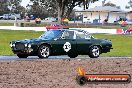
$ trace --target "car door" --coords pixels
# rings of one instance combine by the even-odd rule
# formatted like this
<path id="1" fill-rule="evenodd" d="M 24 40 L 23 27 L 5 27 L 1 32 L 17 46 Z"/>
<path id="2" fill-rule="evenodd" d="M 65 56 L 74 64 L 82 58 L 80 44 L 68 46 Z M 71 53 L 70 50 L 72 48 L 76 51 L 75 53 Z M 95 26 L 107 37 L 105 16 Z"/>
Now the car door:
<path id="1" fill-rule="evenodd" d="M 75 32 L 76 36 L 77 48 L 78 54 L 88 54 L 89 48 L 90 44 L 91 46 L 92 44 L 91 36 L 90 35 L 85 33 L 81 31 L 77 31 L 76 34 Z"/>
<path id="2" fill-rule="evenodd" d="M 75 31 L 73 31 L 67 30 L 69 31 L 64 31 L 60 37 L 53 42 L 52 41 L 52 46 L 55 52 L 54 53 L 54 54 L 61 55 L 66 55 L 68 53 L 75 53 L 76 51 L 76 42 L 74 38 L 75 33 L 73 32 Z"/>

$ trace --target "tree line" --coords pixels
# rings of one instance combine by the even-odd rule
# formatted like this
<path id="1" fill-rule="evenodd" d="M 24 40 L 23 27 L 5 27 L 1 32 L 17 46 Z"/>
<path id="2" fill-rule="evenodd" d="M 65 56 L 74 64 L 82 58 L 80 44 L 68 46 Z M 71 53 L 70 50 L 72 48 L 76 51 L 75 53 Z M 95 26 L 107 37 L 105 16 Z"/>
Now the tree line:
<path id="1" fill-rule="evenodd" d="M 26 7 L 26 8 L 22 6 L 21 5 L 22 0 L 0 0 L 0 14 L 11 13 L 16 13 L 23 14 L 25 13 L 30 14 L 41 17 L 42 18 L 49 17 L 49 16 L 53 17 L 57 17 L 60 21 L 61 18 L 68 18 L 73 17 L 72 15 L 74 11 L 74 7 L 79 6 L 83 6 L 84 10 L 89 8 L 89 5 L 95 2 L 100 0 L 31 0 L 29 1 L 33 4 L 28 4 Z M 130 0 L 130 1 L 128 4 L 130 9 L 132 6 L 132 1 Z M 116 6 L 114 5 L 109 3 L 109 4 L 106 5 L 111 5 Z M 105 3 L 106 0 L 104 0 Z"/>
<path id="2" fill-rule="evenodd" d="M 13 13 L 19 13 L 23 12 L 25 8 L 19 4 L 23 1 L 21 0 L 0 0 L 0 14 Z"/>
<path id="3" fill-rule="evenodd" d="M 30 14 L 36 14 L 42 16 L 40 15 L 45 15 L 62 17 L 69 17 L 73 10 L 75 6 L 79 6 L 84 5 L 84 10 L 86 7 L 87 9 L 90 3 L 94 3 L 95 1 L 99 1 L 97 0 L 31 0 L 29 1 L 33 4 L 29 5 L 29 3 L 25 9 L 22 5 L 21 7 L 21 4 L 22 0 L 0 0 L 0 14 L 9 13 L 19 13 L 26 12 Z"/>

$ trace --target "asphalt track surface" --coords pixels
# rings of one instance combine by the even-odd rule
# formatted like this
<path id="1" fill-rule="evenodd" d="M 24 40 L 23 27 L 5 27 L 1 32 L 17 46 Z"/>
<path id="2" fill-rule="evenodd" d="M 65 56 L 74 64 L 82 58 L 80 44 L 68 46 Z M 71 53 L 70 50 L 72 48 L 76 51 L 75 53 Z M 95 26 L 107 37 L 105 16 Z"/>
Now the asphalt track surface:
<path id="1" fill-rule="evenodd" d="M 66 60 L 75 59 L 79 60 L 90 59 L 132 59 L 132 57 L 103 57 L 95 58 L 91 58 L 87 56 L 79 56 L 76 58 L 70 58 L 67 56 L 51 56 L 48 58 L 46 59 L 52 60 L 56 60 L 54 59 L 59 60 Z M 0 56 L 0 61 L 15 61 L 19 60 L 17 61 L 22 60 L 39 60 L 41 59 L 36 56 L 30 56 L 27 58 L 19 58 L 16 56 Z"/>

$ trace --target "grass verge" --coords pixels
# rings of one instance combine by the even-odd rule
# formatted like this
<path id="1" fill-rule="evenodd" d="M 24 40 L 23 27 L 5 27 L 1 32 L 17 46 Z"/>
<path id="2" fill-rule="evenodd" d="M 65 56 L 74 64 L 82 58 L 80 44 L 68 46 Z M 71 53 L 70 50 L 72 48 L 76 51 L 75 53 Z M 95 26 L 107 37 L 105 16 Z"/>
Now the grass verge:
<path id="1" fill-rule="evenodd" d="M 109 35 L 97 34 L 92 35 L 97 38 L 103 38 L 112 40 L 113 46 L 113 48 L 115 49 L 111 50 L 111 52 L 104 54 L 100 55 L 103 56 L 108 56 L 113 57 L 122 56 L 127 57 L 125 56 L 129 57 L 132 56 L 132 36 L 120 35 Z M 9 47 L 9 42 L 13 40 L 26 39 L 32 38 L 36 38 L 40 36 L 43 32 L 27 31 L 20 31 L 4 30 L 0 30 L 0 55 L 14 55 L 11 50 L 10 45 Z"/>
<path id="2" fill-rule="evenodd" d="M 95 34 L 97 35 L 93 35 L 98 38 L 103 38 L 112 40 L 113 47 L 113 51 L 112 49 L 111 52 L 104 54 L 102 54 L 102 56 L 117 57 L 117 56 L 122 57 L 131 57 L 132 55 L 131 51 L 132 53 L 132 36 L 122 35 L 109 35 Z"/>
<path id="3" fill-rule="evenodd" d="M 14 26 L 14 23 L 10 23 L 6 22 L 8 23 L 0 23 L 0 26 Z"/>

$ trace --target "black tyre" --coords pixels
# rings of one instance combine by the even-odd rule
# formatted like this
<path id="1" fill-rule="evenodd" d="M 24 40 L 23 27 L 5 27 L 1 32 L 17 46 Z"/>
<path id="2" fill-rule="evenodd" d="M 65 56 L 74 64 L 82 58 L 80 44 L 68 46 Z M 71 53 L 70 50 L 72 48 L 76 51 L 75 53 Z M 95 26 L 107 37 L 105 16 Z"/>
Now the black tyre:
<path id="1" fill-rule="evenodd" d="M 100 54 L 100 50 L 101 51 L 99 46 L 92 46 L 90 49 L 89 53 L 89 57 L 92 58 L 98 58 Z"/>
<path id="2" fill-rule="evenodd" d="M 87 82 L 87 78 L 83 76 L 77 76 L 76 78 L 76 82 L 80 85 L 82 86 L 86 84 Z"/>
<path id="3" fill-rule="evenodd" d="M 67 55 L 71 58 L 75 58 L 79 55 L 75 54 L 69 54 Z"/>
<path id="4" fill-rule="evenodd" d="M 38 57 L 41 58 L 48 58 L 50 55 L 50 51 L 51 53 L 50 48 L 48 45 L 41 45 L 38 50 Z"/>
<path id="5" fill-rule="evenodd" d="M 29 55 L 22 54 L 18 54 L 16 55 L 20 58 L 27 58 L 28 56 Z"/>

